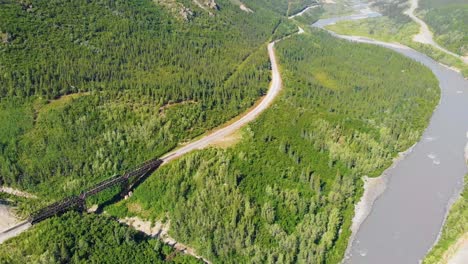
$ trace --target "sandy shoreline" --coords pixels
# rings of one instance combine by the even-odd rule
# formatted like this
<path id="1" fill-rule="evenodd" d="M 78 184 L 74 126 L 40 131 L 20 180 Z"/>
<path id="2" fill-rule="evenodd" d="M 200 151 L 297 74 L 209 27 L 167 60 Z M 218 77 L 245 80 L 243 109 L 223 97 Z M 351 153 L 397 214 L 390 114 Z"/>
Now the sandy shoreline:
<path id="1" fill-rule="evenodd" d="M 394 158 L 392 165 L 388 168 L 378 177 L 372 178 L 365 176 L 361 179 L 364 181 L 364 191 L 359 202 L 355 206 L 355 211 L 354 216 L 352 220 L 351 231 L 351 235 L 349 239 L 347 248 L 345 252 L 345 256 L 342 263 L 345 263 L 347 259 L 351 256 L 351 249 L 356 235 L 361 225 L 369 215 L 371 213 L 373 206 L 375 202 L 384 192 L 387 186 L 387 183 L 389 179 L 389 175 L 388 172 L 392 169 L 396 167 L 399 162 L 405 158 L 408 154 L 412 152 L 417 143 L 416 143 L 404 152 L 400 152 L 396 158 Z"/>
<path id="2" fill-rule="evenodd" d="M 448 264 L 458 264 L 465 263 L 468 259 L 468 233 L 465 233 L 464 235 L 460 237 L 454 245 L 447 250 L 442 259 L 443 261 L 447 261 Z"/>
<path id="3" fill-rule="evenodd" d="M 413 150 L 417 143 L 405 152 L 400 153 L 399 157 L 395 159 L 393 165 L 384 172 L 381 176 L 374 178 L 363 177 L 364 185 L 364 192 L 359 202 L 355 206 L 355 216 L 353 217 L 351 229 L 352 233 L 349 239 L 347 248 L 345 252 L 345 256 L 341 263 L 345 263 L 352 256 L 351 251 L 355 237 L 361 225 L 370 214 L 374 203 L 385 190 L 388 180 L 388 171 L 396 166 L 398 162 L 404 158 L 409 153 Z M 358 42 L 376 42 L 384 44 L 384 46 L 392 46 L 387 43 L 372 40 L 357 36 L 342 36 L 328 30 L 333 35 L 345 39 Z M 466 248 L 466 244 L 459 248 L 461 252 L 456 255 L 463 255 L 467 253 L 462 250 Z M 468 143 L 466 144 L 464 156 L 468 162 Z M 456 198 L 454 197 L 447 207 L 447 214 L 452 204 L 456 199 Z M 441 102 L 440 100 L 434 111 L 439 107 Z M 401 48 L 403 46 L 397 44 L 397 48 Z M 455 69 L 445 66 L 453 70 L 459 72 Z M 468 139 L 468 131 L 466 135 Z"/>

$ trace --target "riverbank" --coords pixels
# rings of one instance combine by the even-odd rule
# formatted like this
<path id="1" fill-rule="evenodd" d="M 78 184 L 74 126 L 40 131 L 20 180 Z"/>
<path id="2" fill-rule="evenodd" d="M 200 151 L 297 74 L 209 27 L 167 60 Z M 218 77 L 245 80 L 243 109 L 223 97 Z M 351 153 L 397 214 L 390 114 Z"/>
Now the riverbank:
<path id="1" fill-rule="evenodd" d="M 464 184 L 465 188 L 462 194 L 458 196 L 455 202 L 450 206 L 450 210 L 447 215 L 446 220 L 442 229 L 436 242 L 429 252 L 424 261 L 425 264 L 439 263 L 458 264 L 468 262 L 468 222 L 467 193 L 467 179 L 466 176 Z M 468 142 L 465 147 L 465 160 L 468 165 Z M 466 134 L 468 140 L 468 131 Z"/>
<path id="2" fill-rule="evenodd" d="M 421 140 L 410 155 L 388 172 L 391 176 L 385 192 L 376 200 L 370 214 L 362 224 L 351 245 L 346 263 L 415 263 L 421 260 L 434 242 L 444 221 L 448 207 L 455 193 L 459 193 L 461 186 L 461 179 L 467 172 L 464 149 L 466 142 L 465 133 L 468 129 L 468 125 L 463 115 L 453 113 L 463 113 L 468 112 L 468 95 L 458 92 L 466 89 L 466 82 L 460 74 L 439 64 L 426 56 L 412 49 L 399 44 L 391 44 L 360 37 L 354 37 L 332 34 L 338 37 L 357 42 L 373 44 L 392 49 L 429 67 L 439 80 L 440 86 L 442 92 L 440 105 L 433 114 L 431 121 L 424 134 L 424 138 L 435 138 L 430 141 Z M 318 22 L 321 28 L 339 21 L 348 20 L 342 17 Z"/>
<path id="3" fill-rule="evenodd" d="M 449 264 L 458 264 L 467 263 L 468 259 L 468 233 L 464 233 L 466 234 L 460 238 L 451 248 L 450 251 L 454 252 L 454 254 L 452 255 L 448 254 L 442 258 L 442 262 L 448 261 L 446 262 Z"/>
<path id="4" fill-rule="evenodd" d="M 463 192 L 453 199 L 454 203 L 450 205 L 442 230 L 441 230 L 437 240 L 426 256 L 423 262 L 425 264 L 432 264 L 447 263 L 451 264 L 468 263 L 468 201 L 467 176 L 465 179 L 465 187 Z"/>
<path id="5" fill-rule="evenodd" d="M 407 23 L 402 23 L 399 21 L 387 16 L 363 17 L 361 15 L 360 19 L 344 19 L 338 20 L 333 24 L 328 24 L 327 29 L 342 35 L 350 35 L 366 37 L 390 43 L 401 43 L 418 51 L 427 55 L 447 67 L 460 72 L 468 79 L 468 65 L 465 59 L 456 54 L 451 53 L 450 51 L 446 52 L 446 49 L 440 49 L 440 45 L 434 42 L 430 36 L 426 33 L 422 33 L 421 25 L 413 20 Z M 419 36 L 415 40 L 412 36 Z M 425 39 L 425 41 L 418 41 L 421 39 Z"/>
<path id="6" fill-rule="evenodd" d="M 372 178 L 365 176 L 363 178 L 364 183 L 363 188 L 364 189 L 363 194 L 359 202 L 355 206 L 355 212 L 354 216 L 352 220 L 351 231 L 351 235 L 349 239 L 348 246 L 346 250 L 344 260 L 348 259 L 351 255 L 351 246 L 359 229 L 361 225 L 366 219 L 369 215 L 375 202 L 384 192 L 387 186 L 389 176 L 388 171 L 396 167 L 398 163 L 408 155 L 413 149 L 415 145 L 414 145 L 404 152 L 400 152 L 398 156 L 394 160 L 392 165 L 387 169 L 378 177 Z"/>

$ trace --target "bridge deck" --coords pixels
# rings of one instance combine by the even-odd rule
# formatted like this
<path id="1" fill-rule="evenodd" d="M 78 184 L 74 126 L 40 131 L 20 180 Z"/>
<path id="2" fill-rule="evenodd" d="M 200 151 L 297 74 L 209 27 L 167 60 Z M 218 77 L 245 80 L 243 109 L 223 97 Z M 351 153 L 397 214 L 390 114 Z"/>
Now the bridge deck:
<path id="1" fill-rule="evenodd" d="M 143 177 L 145 175 L 157 169 L 163 162 L 160 158 L 155 158 L 145 162 L 133 170 L 127 172 L 123 175 L 118 175 L 105 180 L 95 185 L 82 193 L 78 196 L 71 196 L 47 206 L 33 213 L 29 218 L 28 223 L 34 224 L 53 216 L 64 212 L 74 208 L 83 210 L 85 206 L 86 197 L 87 198 L 119 184 L 128 184 L 130 179 L 134 179 L 134 182 L 139 182 Z"/>

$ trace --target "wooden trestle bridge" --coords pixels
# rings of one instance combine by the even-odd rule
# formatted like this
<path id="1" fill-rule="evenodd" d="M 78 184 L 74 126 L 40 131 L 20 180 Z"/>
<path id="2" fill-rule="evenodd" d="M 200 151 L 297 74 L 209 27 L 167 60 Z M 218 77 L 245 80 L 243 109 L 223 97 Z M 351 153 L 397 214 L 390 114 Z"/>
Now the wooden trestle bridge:
<path id="1" fill-rule="evenodd" d="M 136 168 L 122 175 L 118 175 L 105 180 L 84 191 L 77 195 L 66 198 L 41 209 L 35 212 L 29 217 L 28 222 L 34 224 L 56 215 L 63 213 L 69 210 L 79 210 L 83 211 L 86 210 L 86 199 L 103 191 L 118 185 L 122 186 L 123 192 L 128 192 L 136 185 L 140 183 L 143 179 L 154 171 L 164 162 L 162 159 L 156 158 L 155 159 L 149 160 L 140 165 Z"/>

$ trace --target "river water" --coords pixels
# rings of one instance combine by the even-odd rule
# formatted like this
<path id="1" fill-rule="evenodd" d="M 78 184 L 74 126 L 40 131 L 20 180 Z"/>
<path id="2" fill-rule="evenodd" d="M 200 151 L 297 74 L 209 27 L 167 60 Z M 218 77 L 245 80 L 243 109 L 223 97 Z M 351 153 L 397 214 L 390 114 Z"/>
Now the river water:
<path id="1" fill-rule="evenodd" d="M 440 231 L 449 206 L 462 189 L 464 176 L 468 171 L 464 155 L 464 149 L 468 141 L 468 82 L 458 73 L 440 64 L 418 52 L 400 45 L 389 44 L 358 37 L 347 37 L 336 35 L 337 37 L 346 38 L 352 41 L 369 43 L 384 46 L 419 62 L 431 69 L 440 82 L 441 100 L 432 117 L 430 123 L 423 136 L 410 153 L 393 168 L 387 171 L 388 179 L 386 190 L 375 202 L 372 210 L 357 232 L 344 262 L 349 263 L 395 264 L 418 263 L 432 246 L 436 240 Z M 379 16 L 379 13 L 371 12 L 367 8 L 357 15 L 320 20 L 312 26 L 321 28 L 339 21 Z"/>

